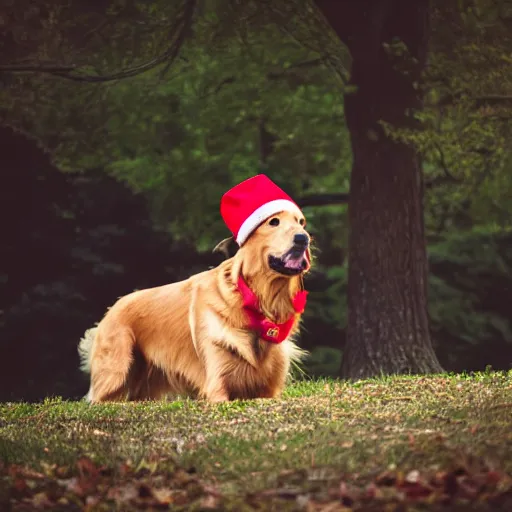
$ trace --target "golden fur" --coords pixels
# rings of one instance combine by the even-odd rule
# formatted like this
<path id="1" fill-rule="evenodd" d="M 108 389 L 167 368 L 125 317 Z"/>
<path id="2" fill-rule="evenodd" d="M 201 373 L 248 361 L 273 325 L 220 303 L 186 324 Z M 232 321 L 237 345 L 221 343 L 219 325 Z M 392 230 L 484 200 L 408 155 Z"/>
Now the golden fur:
<path id="1" fill-rule="evenodd" d="M 283 212 L 272 217 L 280 220 L 279 226 L 271 226 L 269 219 L 259 226 L 235 255 L 215 268 L 195 275 L 184 281 L 135 292 L 121 298 L 110 309 L 96 328 L 87 331 L 79 346 L 83 370 L 91 372 L 91 382 L 88 398 L 91 402 L 158 399 L 167 395 L 185 395 L 203 398 L 213 402 L 247 398 L 270 398 L 278 396 L 283 389 L 292 361 L 300 359 L 304 352 L 290 340 L 298 329 L 300 315 L 294 312 L 291 299 L 301 287 L 302 275 L 286 276 L 271 270 L 268 263 L 269 255 L 280 257 L 290 249 L 295 233 L 306 233 L 302 225 L 304 220 L 291 213 Z M 279 345 L 262 340 L 252 331 L 246 329 L 247 320 L 242 305 L 242 299 L 236 285 L 241 274 L 259 299 L 262 312 L 274 322 L 282 323 L 295 313 L 295 322 L 290 336 Z"/>

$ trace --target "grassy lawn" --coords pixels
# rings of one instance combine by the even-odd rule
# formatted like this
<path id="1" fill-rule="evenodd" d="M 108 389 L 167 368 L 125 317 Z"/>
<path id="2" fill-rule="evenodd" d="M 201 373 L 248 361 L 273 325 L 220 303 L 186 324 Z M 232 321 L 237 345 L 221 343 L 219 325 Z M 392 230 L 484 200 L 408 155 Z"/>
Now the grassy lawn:
<path id="1" fill-rule="evenodd" d="M 261 400 L 212 405 L 202 402 L 186 401 L 90 406 L 86 403 L 49 400 L 41 404 L 0 404 L 0 510 L 81 510 L 85 507 L 89 510 L 276 510 L 337 511 L 360 510 L 512 510 L 512 372 L 423 377 L 399 377 L 353 383 L 324 380 L 299 382 L 290 386 L 281 400 Z"/>

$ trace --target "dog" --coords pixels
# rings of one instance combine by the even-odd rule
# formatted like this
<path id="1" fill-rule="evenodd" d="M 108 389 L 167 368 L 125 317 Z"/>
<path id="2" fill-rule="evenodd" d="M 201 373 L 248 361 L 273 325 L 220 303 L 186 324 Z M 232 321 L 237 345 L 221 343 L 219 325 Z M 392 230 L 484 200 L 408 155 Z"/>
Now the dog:
<path id="1" fill-rule="evenodd" d="M 304 309 L 306 293 L 303 289 L 303 277 L 311 268 L 310 236 L 306 230 L 304 216 L 296 212 L 282 211 L 271 216 L 258 225 L 234 255 L 214 268 L 195 275 L 183 281 L 134 292 L 121 298 L 111 307 L 98 325 L 86 332 L 79 345 L 82 369 L 90 374 L 90 388 L 86 399 L 93 403 L 127 400 L 154 400 L 166 397 L 186 396 L 217 402 L 239 399 L 274 398 L 281 394 L 293 363 L 301 361 L 306 353 L 293 342 Z"/>

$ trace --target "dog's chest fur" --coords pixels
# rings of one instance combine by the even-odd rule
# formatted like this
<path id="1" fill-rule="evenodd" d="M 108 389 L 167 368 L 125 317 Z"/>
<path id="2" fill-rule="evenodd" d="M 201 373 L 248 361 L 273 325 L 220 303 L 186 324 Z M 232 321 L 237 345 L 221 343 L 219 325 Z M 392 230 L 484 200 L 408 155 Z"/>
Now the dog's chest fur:
<path id="1" fill-rule="evenodd" d="M 206 365 L 214 360 L 217 367 L 217 372 L 224 380 L 230 399 L 270 396 L 273 389 L 287 372 L 289 364 L 288 346 L 291 342 L 286 341 L 278 345 L 260 339 L 256 332 L 245 329 L 244 311 L 233 309 L 228 319 L 209 306 L 205 306 L 198 292 L 198 303 L 195 309 L 196 317 L 196 325 L 200 326 L 195 338 L 195 343 L 199 358 Z"/>

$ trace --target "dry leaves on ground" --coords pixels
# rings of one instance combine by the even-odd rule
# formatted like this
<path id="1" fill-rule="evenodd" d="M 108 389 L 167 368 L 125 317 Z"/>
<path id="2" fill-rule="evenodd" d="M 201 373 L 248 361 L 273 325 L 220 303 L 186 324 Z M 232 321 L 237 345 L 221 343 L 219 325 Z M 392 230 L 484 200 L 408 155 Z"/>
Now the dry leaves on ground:
<path id="1" fill-rule="evenodd" d="M 216 510 L 220 502 L 220 496 L 216 489 L 201 482 L 193 470 L 187 471 L 180 468 L 167 472 L 152 472 L 146 468 L 137 469 L 128 464 L 124 464 L 114 469 L 96 465 L 91 459 L 84 457 L 78 460 L 74 468 L 51 466 L 45 468 L 44 472 L 35 471 L 27 467 L 18 465 L 0 466 L 0 506 L 14 511 L 35 510 L 94 510 L 111 509 L 113 505 L 122 510 L 168 509 L 170 505 L 186 507 L 193 503 L 198 505 L 203 510 Z"/>

